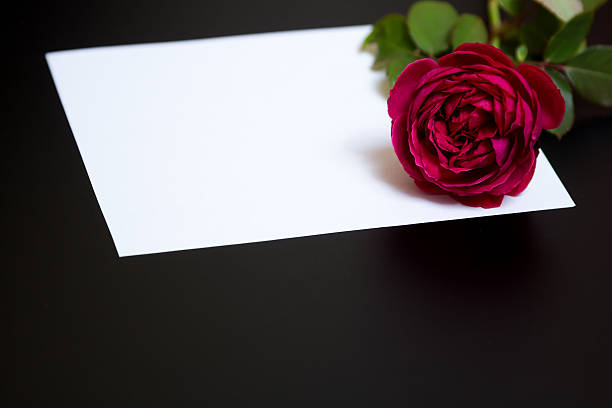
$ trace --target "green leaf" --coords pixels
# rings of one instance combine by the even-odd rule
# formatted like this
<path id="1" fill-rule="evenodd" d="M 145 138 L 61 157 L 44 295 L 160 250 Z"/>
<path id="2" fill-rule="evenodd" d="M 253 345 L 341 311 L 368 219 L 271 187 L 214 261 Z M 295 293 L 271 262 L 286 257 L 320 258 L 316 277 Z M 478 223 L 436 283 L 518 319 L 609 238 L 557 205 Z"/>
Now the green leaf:
<path id="1" fill-rule="evenodd" d="M 511 15 L 515 15 L 519 14 L 522 10 L 525 4 L 525 0 L 498 0 L 501 7 Z"/>
<path id="2" fill-rule="evenodd" d="M 524 62 L 526 58 L 528 53 L 528 49 L 526 45 L 525 44 L 521 44 L 516 48 L 515 52 L 515 56 L 516 60 L 520 63 Z"/>
<path id="3" fill-rule="evenodd" d="M 574 55 L 572 55 L 572 57 L 576 56 L 578 54 L 583 52 L 587 47 L 587 42 L 585 38 L 580 44 Z"/>
<path id="4" fill-rule="evenodd" d="M 446 2 L 440 1 L 419 1 L 410 8 L 408 15 L 408 24 L 410 35 L 418 47 L 429 55 L 435 55 L 447 50 L 449 47 L 449 34 L 454 25 L 458 15 L 456 11 L 452 5 Z"/>
<path id="5" fill-rule="evenodd" d="M 558 17 L 561 21 L 567 22 L 575 16 L 583 11 L 583 3 L 579 0 L 533 0 L 538 3 L 550 11 Z"/>
<path id="6" fill-rule="evenodd" d="M 558 87 L 565 102 L 565 112 L 563 120 L 559 127 L 548 131 L 552 133 L 560 140 L 573 126 L 575 117 L 573 96 L 571 86 L 570 84 L 563 74 L 557 70 L 547 68 L 546 71 L 549 75 L 557 87 Z"/>
<path id="7" fill-rule="evenodd" d="M 526 23 L 521 29 L 520 36 L 520 40 L 528 47 L 530 55 L 534 56 L 541 56 L 550 39 L 559 29 L 561 22 L 551 13 L 542 7 L 537 6 L 535 17 L 535 21 Z"/>
<path id="8" fill-rule="evenodd" d="M 405 69 L 407 65 L 420 58 L 416 56 L 407 55 L 403 55 L 391 59 L 388 64 L 386 69 L 386 73 L 390 83 L 392 87 L 393 86 L 401 72 Z"/>
<path id="9" fill-rule="evenodd" d="M 565 68 L 566 73 L 578 93 L 584 98 L 592 102 L 608 107 L 612 107 L 612 46 L 594 46 L 588 48 L 568 62 Z"/>
<path id="10" fill-rule="evenodd" d="M 388 42 L 414 51 L 414 45 L 409 36 L 405 18 L 400 14 L 395 13 L 384 16 L 374 24 L 372 31 L 364 41 L 363 46 L 373 43 Z"/>
<path id="11" fill-rule="evenodd" d="M 534 23 L 526 23 L 522 28 L 520 34 L 520 41 L 527 46 L 529 51 L 531 55 L 541 55 L 545 48 L 549 39 L 549 37 L 542 31 L 540 26 Z"/>
<path id="12" fill-rule="evenodd" d="M 550 40 L 544 52 L 544 57 L 546 61 L 554 63 L 562 63 L 573 57 L 585 38 L 589 31 L 593 20 L 593 12 L 578 14 L 564 25 Z"/>
<path id="13" fill-rule="evenodd" d="M 537 5 L 535 13 L 535 20 L 536 24 L 540 25 L 543 32 L 549 35 L 553 34 L 561 27 L 562 23 L 555 15 L 545 8 Z"/>
<path id="14" fill-rule="evenodd" d="M 592 11 L 598 8 L 607 2 L 607 0 L 582 0 L 584 11 Z"/>
<path id="15" fill-rule="evenodd" d="M 380 19 L 373 27 L 372 31 L 364 41 L 363 47 L 373 43 L 377 45 L 377 53 L 375 62 L 375 66 L 384 66 L 387 60 L 397 55 L 412 54 L 415 48 L 414 44 L 410 38 L 404 16 L 397 14 L 390 14 Z"/>
<path id="16" fill-rule="evenodd" d="M 486 27 L 482 19 L 475 15 L 466 13 L 461 15 L 457 20 L 453 30 L 451 40 L 453 49 L 462 44 L 468 42 L 474 42 L 487 43 L 488 35 Z"/>
<path id="17" fill-rule="evenodd" d="M 376 43 L 382 38 L 386 37 L 389 30 L 393 32 L 397 30 L 397 26 L 405 24 L 405 21 L 402 15 L 396 13 L 386 15 L 381 18 L 374 24 L 370 33 L 363 42 L 362 47 L 364 47 L 372 43 Z"/>

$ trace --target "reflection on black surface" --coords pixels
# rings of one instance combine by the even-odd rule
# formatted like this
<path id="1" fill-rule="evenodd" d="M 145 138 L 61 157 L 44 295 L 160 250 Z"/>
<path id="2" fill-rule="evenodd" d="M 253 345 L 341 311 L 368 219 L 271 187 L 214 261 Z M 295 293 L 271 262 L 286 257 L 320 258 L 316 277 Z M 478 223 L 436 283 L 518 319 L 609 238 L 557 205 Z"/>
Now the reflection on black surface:
<path id="1" fill-rule="evenodd" d="M 433 224 L 416 225 L 409 228 L 391 228 L 385 236 L 387 253 L 391 262 L 397 265 L 403 264 L 407 266 L 404 271 L 394 270 L 395 278 L 410 280 L 431 288 L 458 293 L 466 291 L 471 295 L 487 297 L 522 290 L 537 278 L 537 267 L 541 260 L 534 234 L 530 227 L 530 217 L 525 215 L 499 216 L 486 219 L 473 219 Z"/>

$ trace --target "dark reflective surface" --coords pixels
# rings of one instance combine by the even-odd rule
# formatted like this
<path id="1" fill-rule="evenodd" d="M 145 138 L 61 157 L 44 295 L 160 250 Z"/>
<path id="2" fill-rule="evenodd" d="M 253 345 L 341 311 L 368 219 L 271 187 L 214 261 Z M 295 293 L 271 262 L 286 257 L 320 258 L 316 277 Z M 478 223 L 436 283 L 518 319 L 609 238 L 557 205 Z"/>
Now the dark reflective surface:
<path id="1" fill-rule="evenodd" d="M 576 202 L 577 208 L 346 233 L 263 243 L 118 259 L 44 61 L 44 51 L 100 45 L 172 40 L 288 29 L 368 23 L 384 13 L 405 10 L 410 2 L 218 2 L 107 1 L 80 3 L 56 2 L 38 7 L 25 5 L 12 19 L 7 65 L 13 69 L 5 84 L 9 106 L 1 126 L 5 143 L 2 172 L 6 179 L 2 201 L 10 312 L 9 331 L 16 371 L 8 371 L 19 405 L 105 406 L 162 405 L 246 406 L 255 403 L 286 406 L 338 405 L 479 406 L 611 406 L 612 339 L 611 192 L 612 119 L 608 117 L 579 123 L 561 144 L 548 135 L 543 138 L 544 151 Z M 595 41 L 612 43 L 608 22 L 610 5 L 595 19 Z M 485 1 L 455 1 L 458 9 L 483 14 Z"/>

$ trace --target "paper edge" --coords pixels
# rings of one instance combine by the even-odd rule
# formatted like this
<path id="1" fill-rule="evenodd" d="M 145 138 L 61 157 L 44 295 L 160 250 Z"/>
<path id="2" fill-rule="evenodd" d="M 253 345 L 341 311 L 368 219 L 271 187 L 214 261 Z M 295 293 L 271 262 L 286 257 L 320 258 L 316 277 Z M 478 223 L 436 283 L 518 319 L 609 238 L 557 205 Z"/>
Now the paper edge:
<path id="1" fill-rule="evenodd" d="M 93 185 L 91 176 L 76 135 L 74 133 L 69 115 L 65 107 L 63 98 L 55 80 L 51 59 L 53 59 L 53 53 L 45 53 L 45 58 L 51 77 L 52 83 L 60 102 L 62 112 L 67 123 L 69 131 L 73 139 L 76 144 L 81 162 L 86 174 L 97 205 L 104 221 L 107 230 L 110 235 L 116 252 L 119 257 L 123 257 L 122 252 L 117 243 L 118 241 L 113 233 L 106 215 L 102 207 L 101 201 L 94 185 Z M 151 251 L 146 253 L 139 253 L 143 255 L 152 253 Z"/>
<path id="2" fill-rule="evenodd" d="M 337 234 L 341 234 L 354 232 L 378 230 L 387 228 L 408 227 L 416 225 L 449 222 L 479 218 L 484 218 L 498 216 L 509 216 L 517 214 L 532 213 L 555 210 L 576 208 L 575 204 L 571 205 L 563 205 L 535 210 L 531 209 L 527 209 L 503 214 L 483 214 L 451 218 L 443 220 L 427 221 L 419 221 L 408 224 L 393 224 L 383 225 L 375 227 L 348 229 L 330 232 L 326 232 L 314 234 L 303 234 L 278 238 L 240 242 L 229 244 L 217 244 L 211 245 L 169 249 L 161 251 L 158 250 L 149 252 L 136 252 L 127 251 L 123 252 L 117 251 L 120 258 L 125 258 L 138 256 L 171 253 L 183 251 L 202 250 L 211 248 L 232 247 L 242 245 L 260 244 L 261 243 L 288 240 Z"/>
<path id="3" fill-rule="evenodd" d="M 86 52 L 114 48 L 120 48 L 150 46 L 169 46 L 178 43 L 224 40 L 241 38 L 242 39 L 248 39 L 253 37 L 272 36 L 280 35 L 310 33 L 315 31 L 319 31 L 347 29 L 360 29 L 371 28 L 373 24 L 357 24 L 353 25 L 337 26 L 309 28 L 290 29 L 277 31 L 253 33 L 236 34 L 232 34 L 220 36 L 196 38 L 192 38 L 175 40 L 144 42 L 129 44 L 99 45 L 71 49 L 46 51 L 44 54 L 48 61 L 48 57 L 59 54 L 71 52 Z"/>

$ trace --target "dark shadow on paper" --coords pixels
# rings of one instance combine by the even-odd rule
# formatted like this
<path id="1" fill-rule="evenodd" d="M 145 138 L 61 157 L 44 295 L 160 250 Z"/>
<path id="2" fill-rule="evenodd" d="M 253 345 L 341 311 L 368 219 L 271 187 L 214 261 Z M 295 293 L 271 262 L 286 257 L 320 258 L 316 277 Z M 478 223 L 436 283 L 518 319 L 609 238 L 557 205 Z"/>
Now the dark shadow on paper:
<path id="1" fill-rule="evenodd" d="M 385 100 L 389 97 L 389 93 L 392 87 L 387 77 L 385 76 L 381 78 L 380 79 L 377 84 L 377 90 L 380 95 L 385 98 Z"/>
<path id="2" fill-rule="evenodd" d="M 460 205 L 448 196 L 427 194 L 418 189 L 413 180 L 404 170 L 395 153 L 389 141 L 389 145 L 373 147 L 365 151 L 365 155 L 372 166 L 373 172 L 377 179 L 404 193 L 434 202 L 452 205 Z"/>
<path id="3" fill-rule="evenodd" d="M 384 66 L 380 64 L 373 63 L 371 69 L 373 71 L 379 72 L 382 74 L 379 80 L 376 85 L 377 91 L 385 100 L 388 98 L 391 87 L 392 88 L 390 83 L 387 77 L 384 73 Z M 363 48 L 359 47 L 361 52 L 365 52 L 371 54 L 374 59 L 377 55 L 377 48 L 375 44 L 370 44 Z"/>

